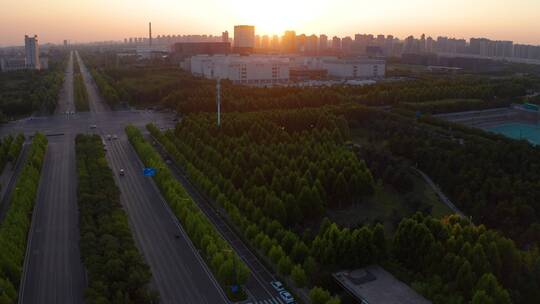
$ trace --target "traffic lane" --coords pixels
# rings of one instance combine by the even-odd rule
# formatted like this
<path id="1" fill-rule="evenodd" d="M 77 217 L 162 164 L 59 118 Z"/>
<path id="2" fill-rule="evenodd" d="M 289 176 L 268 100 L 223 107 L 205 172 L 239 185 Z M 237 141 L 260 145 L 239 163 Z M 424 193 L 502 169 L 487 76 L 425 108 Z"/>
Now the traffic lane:
<path id="1" fill-rule="evenodd" d="M 78 211 L 76 197 L 76 184 L 75 155 L 73 140 L 66 137 L 64 141 L 53 141 L 49 143 L 43 168 L 40 186 L 38 193 L 29 240 L 29 249 L 21 286 L 20 303 L 83 303 L 83 295 L 85 284 L 84 269 L 81 262 L 79 244 Z"/>
<path id="2" fill-rule="evenodd" d="M 111 110 L 105 103 L 102 99 L 98 92 L 96 84 L 83 61 L 78 52 L 75 52 L 76 56 L 81 72 L 89 97 L 89 103 L 91 112 L 106 112 Z"/>
<path id="3" fill-rule="evenodd" d="M 60 93 L 60 98 L 59 98 L 55 113 L 64 113 L 67 111 L 74 111 L 73 92 L 73 52 L 71 50 L 70 55 L 64 76 L 64 85 Z"/>
<path id="4" fill-rule="evenodd" d="M 178 303 L 181 299 L 183 303 L 225 303 L 222 295 L 211 279 L 211 274 L 206 272 L 197 257 L 186 236 L 181 234 L 177 225 L 165 202 L 151 179 L 142 175 L 142 166 L 136 154 L 129 145 L 128 141 L 120 140 L 107 141 L 108 150 L 107 157 L 115 174 L 115 178 L 121 191 L 121 201 L 128 214 L 130 225 L 137 243 L 151 269 L 153 276 L 153 284 L 158 290 L 163 303 Z M 119 169 L 124 169 L 126 173 L 122 178 L 118 176 Z"/>
<path id="5" fill-rule="evenodd" d="M 218 215 L 207 198 L 203 196 L 175 164 L 170 162 L 169 167 L 175 176 L 188 192 L 188 193 L 214 225 L 251 270 L 251 275 L 246 284 L 249 293 L 256 299 L 263 299 L 280 296 L 270 284 L 270 282 L 275 280 L 274 277 L 243 242 L 241 238 L 234 232 L 220 215 Z M 166 153 L 159 144 L 157 150 L 167 159 Z"/>

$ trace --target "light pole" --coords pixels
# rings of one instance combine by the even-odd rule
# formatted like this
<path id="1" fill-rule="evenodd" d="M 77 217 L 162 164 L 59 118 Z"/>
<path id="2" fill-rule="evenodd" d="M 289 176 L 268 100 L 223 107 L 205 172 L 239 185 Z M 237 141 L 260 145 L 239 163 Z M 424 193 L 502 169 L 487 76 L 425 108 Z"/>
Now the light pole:
<path id="1" fill-rule="evenodd" d="M 217 113 L 217 123 L 218 129 L 221 125 L 221 116 L 220 118 L 221 110 L 221 81 L 220 77 L 217 78 L 216 91 L 216 95 Z"/>

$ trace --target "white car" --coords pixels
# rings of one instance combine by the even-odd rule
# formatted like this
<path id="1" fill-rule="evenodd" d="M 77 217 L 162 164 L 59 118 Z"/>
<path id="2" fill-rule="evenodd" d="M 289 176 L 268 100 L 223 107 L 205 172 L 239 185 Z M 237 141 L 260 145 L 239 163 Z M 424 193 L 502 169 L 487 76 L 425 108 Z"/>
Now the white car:
<path id="1" fill-rule="evenodd" d="M 112 137 L 109 133 L 107 136 L 107 140 L 111 140 L 112 138 Z"/>
<path id="2" fill-rule="evenodd" d="M 120 169 L 119 175 L 122 176 L 126 175 L 125 174 L 125 173 L 124 169 Z"/>
<path id="3" fill-rule="evenodd" d="M 96 129 L 97 127 L 97 125 L 93 124 L 94 125 L 90 125 L 90 129 Z"/>
<path id="4" fill-rule="evenodd" d="M 113 135 L 113 139 L 116 140 L 118 139 L 118 136 L 117 135 Z"/>
<path id="5" fill-rule="evenodd" d="M 279 292 L 284 290 L 284 288 L 283 284 L 279 281 L 272 281 L 270 284 Z"/>
<path id="6" fill-rule="evenodd" d="M 290 304 L 295 303 L 294 297 L 287 291 L 283 290 L 284 291 L 279 292 L 280 297 L 285 303 Z"/>

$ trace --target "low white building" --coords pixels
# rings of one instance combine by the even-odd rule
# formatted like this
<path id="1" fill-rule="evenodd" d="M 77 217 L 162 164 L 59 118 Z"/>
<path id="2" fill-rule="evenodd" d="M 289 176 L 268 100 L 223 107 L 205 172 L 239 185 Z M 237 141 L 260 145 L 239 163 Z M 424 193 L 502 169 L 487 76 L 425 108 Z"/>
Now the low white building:
<path id="1" fill-rule="evenodd" d="M 370 59 L 322 59 L 322 65 L 328 72 L 328 76 L 343 79 L 363 79 L 382 78 L 385 76 L 386 64 L 384 60 Z"/>
<path id="2" fill-rule="evenodd" d="M 289 82 L 289 75 L 290 61 L 288 57 L 282 56 L 256 55 L 251 56 L 229 55 L 216 55 L 212 56 L 206 55 L 198 55 L 192 57 L 185 62 L 185 68 L 195 75 L 202 76 L 214 79 L 227 79 L 237 84 L 258 85 L 269 85 L 283 83 Z"/>

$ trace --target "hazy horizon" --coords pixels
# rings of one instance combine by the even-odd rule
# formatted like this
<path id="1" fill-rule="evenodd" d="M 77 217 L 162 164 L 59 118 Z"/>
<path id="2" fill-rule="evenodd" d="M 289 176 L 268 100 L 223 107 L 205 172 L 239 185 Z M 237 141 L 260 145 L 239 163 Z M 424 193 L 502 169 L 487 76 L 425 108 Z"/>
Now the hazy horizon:
<path id="1" fill-rule="evenodd" d="M 510 7 L 504 0 L 476 0 L 473 5 L 468 1 L 415 0 L 401 1 L 381 0 L 374 3 L 361 0 L 336 0 L 332 1 L 312 0 L 288 0 L 260 1 L 238 0 L 232 1 L 202 0 L 194 2 L 167 0 L 117 0 L 113 2 L 102 0 L 83 0 L 75 2 L 66 0 L 52 0 L 47 3 L 35 3 L 29 0 L 11 1 L 3 5 L 4 11 L 9 13 L 0 18 L 0 46 L 23 45 L 25 34 L 38 36 L 41 43 L 61 43 L 65 38 L 75 44 L 97 41 L 118 40 L 129 37 L 147 37 L 147 22 L 153 22 L 153 35 L 194 34 L 207 34 L 220 35 L 222 31 L 229 30 L 231 38 L 234 24 L 255 24 L 257 35 L 274 34 L 282 35 L 283 31 L 290 29 L 298 33 L 352 36 L 356 33 L 391 34 L 403 39 L 409 35 L 419 36 L 423 33 L 431 37 L 444 36 L 460 38 L 483 37 L 495 40 L 511 40 L 517 43 L 540 45 L 540 0 L 515 0 Z"/>

